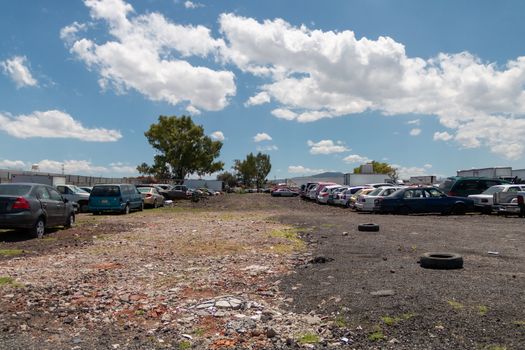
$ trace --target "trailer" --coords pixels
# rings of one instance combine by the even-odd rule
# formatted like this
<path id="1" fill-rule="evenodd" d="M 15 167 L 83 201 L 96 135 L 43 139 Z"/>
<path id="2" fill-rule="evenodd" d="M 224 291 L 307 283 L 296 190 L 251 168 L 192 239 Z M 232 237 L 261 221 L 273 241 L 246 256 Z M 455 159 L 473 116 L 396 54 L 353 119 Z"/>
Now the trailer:
<path id="1" fill-rule="evenodd" d="M 344 175 L 344 185 L 351 186 L 359 186 L 367 184 L 376 183 L 392 183 L 392 180 L 388 174 L 360 174 L 348 173 Z"/>
<path id="2" fill-rule="evenodd" d="M 437 183 L 437 177 L 433 175 L 429 175 L 425 176 L 413 176 L 409 178 L 409 182 L 410 184 L 419 185 L 432 185 Z"/>
<path id="3" fill-rule="evenodd" d="M 512 167 L 491 167 L 487 168 L 483 168 L 460 170 L 457 171 L 457 176 L 464 177 L 479 177 L 494 178 L 498 178 L 506 180 L 513 178 Z"/>
<path id="4" fill-rule="evenodd" d="M 45 184 L 50 186 L 65 185 L 66 183 L 66 177 L 64 176 L 47 175 L 39 174 L 12 174 L 11 179 L 11 183 L 36 183 Z"/>

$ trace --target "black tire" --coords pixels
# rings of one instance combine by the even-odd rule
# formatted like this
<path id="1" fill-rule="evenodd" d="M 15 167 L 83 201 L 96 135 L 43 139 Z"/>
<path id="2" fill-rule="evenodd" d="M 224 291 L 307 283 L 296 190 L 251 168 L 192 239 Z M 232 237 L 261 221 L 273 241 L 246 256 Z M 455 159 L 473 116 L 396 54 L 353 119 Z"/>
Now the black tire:
<path id="1" fill-rule="evenodd" d="M 153 205 L 154 210 L 156 208 L 158 208 L 157 200 L 155 198 Z"/>
<path id="2" fill-rule="evenodd" d="M 126 205 L 122 213 L 122 214 L 127 215 L 130 213 L 130 208 L 129 204 L 126 204 Z"/>
<path id="3" fill-rule="evenodd" d="M 464 215 L 466 212 L 466 206 L 462 203 L 457 203 L 453 205 L 452 212 L 457 215 Z"/>
<path id="4" fill-rule="evenodd" d="M 30 234 L 32 238 L 36 238 L 40 239 L 43 238 L 45 231 L 45 220 L 43 217 L 39 217 L 35 223 L 33 227 L 30 231 Z"/>
<path id="5" fill-rule="evenodd" d="M 424 268 L 433 269 L 459 269 L 463 268 L 463 259 L 461 255 L 455 253 L 439 252 L 429 252 L 423 254 L 420 259 L 420 266 Z"/>
<path id="6" fill-rule="evenodd" d="M 72 212 L 67 218 L 65 223 L 64 226 L 66 228 L 70 228 L 74 226 L 75 222 L 75 214 Z"/>
<path id="7" fill-rule="evenodd" d="M 141 204 L 139 208 L 139 211 L 143 211 L 144 209 L 144 202 L 141 202 Z"/>
<path id="8" fill-rule="evenodd" d="M 358 227 L 358 231 L 369 232 L 375 232 L 379 231 L 379 225 L 372 223 L 365 223 L 363 224 L 359 224 Z"/>
<path id="9" fill-rule="evenodd" d="M 78 203 L 78 212 L 80 213 L 84 213 L 89 211 L 89 209 L 88 202 L 80 202 L 82 203 Z"/>

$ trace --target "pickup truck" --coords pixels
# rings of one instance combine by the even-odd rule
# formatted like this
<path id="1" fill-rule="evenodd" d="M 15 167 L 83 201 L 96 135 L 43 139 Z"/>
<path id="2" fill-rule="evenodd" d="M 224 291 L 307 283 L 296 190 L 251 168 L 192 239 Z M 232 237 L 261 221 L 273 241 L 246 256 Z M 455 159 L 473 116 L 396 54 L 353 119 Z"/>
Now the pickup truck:
<path id="1" fill-rule="evenodd" d="M 521 217 L 525 217 L 525 206 L 524 202 L 525 196 L 525 191 L 521 191 L 517 192 L 504 192 L 494 193 L 493 197 L 494 209 L 496 213 L 505 214 L 516 214 Z"/>
<path id="2" fill-rule="evenodd" d="M 87 192 L 74 185 L 57 185 L 56 188 L 64 198 L 66 198 L 72 203 L 74 208 L 76 212 L 88 212 L 88 206 L 89 198 L 90 194 Z"/>

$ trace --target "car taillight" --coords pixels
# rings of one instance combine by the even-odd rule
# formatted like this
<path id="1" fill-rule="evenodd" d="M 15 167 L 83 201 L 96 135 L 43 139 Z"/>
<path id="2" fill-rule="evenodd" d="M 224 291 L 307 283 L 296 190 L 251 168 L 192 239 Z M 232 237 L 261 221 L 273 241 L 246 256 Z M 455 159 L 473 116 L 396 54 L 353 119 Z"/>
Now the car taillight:
<path id="1" fill-rule="evenodd" d="M 148 193 L 146 194 L 146 198 L 148 198 L 152 197 L 152 194 Z"/>
<path id="2" fill-rule="evenodd" d="M 28 201 L 24 198 L 22 197 L 18 197 L 12 206 L 12 209 L 30 209 L 30 205 Z"/>

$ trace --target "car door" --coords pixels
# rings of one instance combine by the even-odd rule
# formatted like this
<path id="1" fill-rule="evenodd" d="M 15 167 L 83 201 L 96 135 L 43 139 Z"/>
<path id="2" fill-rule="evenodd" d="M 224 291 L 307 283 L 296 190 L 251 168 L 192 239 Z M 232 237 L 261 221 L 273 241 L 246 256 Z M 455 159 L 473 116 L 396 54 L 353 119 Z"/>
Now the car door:
<path id="1" fill-rule="evenodd" d="M 35 188 L 35 197 L 39 200 L 41 207 L 45 213 L 46 217 L 46 222 L 48 226 L 53 226 L 56 219 L 56 207 L 51 199 L 50 195 L 46 187 L 42 185 Z"/>
<path id="2" fill-rule="evenodd" d="M 410 211 L 416 213 L 425 211 L 425 199 L 423 191 L 420 189 L 410 189 L 404 192 L 403 201 L 404 205 L 408 207 Z"/>
<path id="3" fill-rule="evenodd" d="M 61 224 L 65 222 L 66 214 L 66 205 L 64 202 L 63 198 L 58 191 L 51 187 L 47 186 L 44 188 L 47 192 L 47 197 L 43 191 L 43 197 L 45 199 L 41 201 L 45 207 L 47 214 L 47 226 L 52 226 Z"/>

